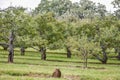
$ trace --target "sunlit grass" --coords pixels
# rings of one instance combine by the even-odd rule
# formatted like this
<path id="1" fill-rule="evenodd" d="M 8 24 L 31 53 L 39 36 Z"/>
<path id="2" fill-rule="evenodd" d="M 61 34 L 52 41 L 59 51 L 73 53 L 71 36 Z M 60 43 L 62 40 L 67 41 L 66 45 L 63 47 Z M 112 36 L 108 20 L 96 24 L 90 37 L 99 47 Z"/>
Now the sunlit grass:
<path id="1" fill-rule="evenodd" d="M 120 61 L 119 61 L 116 59 L 110 59 L 108 60 L 108 64 L 101 64 L 98 60 L 94 59 L 88 59 L 88 67 L 87 69 L 83 69 L 83 64 L 81 58 L 77 56 L 72 56 L 72 58 L 70 59 L 66 58 L 66 54 L 64 53 L 57 53 L 60 51 L 55 52 L 54 50 L 53 52 L 51 51 L 47 53 L 47 60 L 45 61 L 41 60 L 40 57 L 40 53 L 36 51 L 27 51 L 25 55 L 26 56 L 21 56 L 19 51 L 15 51 L 14 59 L 14 63 L 13 64 L 7 63 L 8 52 L 6 51 L 0 50 L 0 80 L 35 80 L 120 80 Z M 51 78 L 51 76 L 55 68 L 59 68 L 61 70 L 62 74 L 62 78 L 59 79 Z"/>

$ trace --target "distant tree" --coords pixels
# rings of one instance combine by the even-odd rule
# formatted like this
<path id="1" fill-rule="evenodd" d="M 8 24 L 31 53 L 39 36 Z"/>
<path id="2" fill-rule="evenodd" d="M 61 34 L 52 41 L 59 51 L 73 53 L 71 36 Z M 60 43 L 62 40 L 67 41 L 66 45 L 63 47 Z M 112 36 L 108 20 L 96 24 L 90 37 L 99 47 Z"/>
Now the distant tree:
<path id="1" fill-rule="evenodd" d="M 96 6 L 95 3 L 89 0 L 80 0 L 79 5 L 80 3 L 79 7 L 80 5 L 80 13 L 79 17 L 82 13 L 82 17 L 84 14 L 84 17 L 92 19 L 91 20 L 91 22 L 93 18 L 94 18 L 96 10 Z"/>
<path id="2" fill-rule="evenodd" d="M 55 14 L 56 17 L 57 15 L 57 17 L 62 15 L 67 12 L 70 8 L 72 4 L 73 3 L 69 0 L 41 0 L 40 4 L 38 6 L 37 8 L 36 6 L 35 13 L 39 14 L 37 13 L 45 14 L 49 12 L 51 12 Z"/>
<path id="3" fill-rule="evenodd" d="M 116 11 L 114 12 L 116 16 L 116 18 L 117 16 L 119 20 L 120 18 L 120 1 L 119 0 L 115 0 L 111 3 L 115 6 L 113 7 L 116 8 Z"/>
<path id="4" fill-rule="evenodd" d="M 106 15 L 107 9 L 106 11 L 106 6 L 102 4 L 98 3 L 96 10 L 96 11 L 98 14 L 100 18 L 100 19 L 104 19 L 104 18 Z"/>

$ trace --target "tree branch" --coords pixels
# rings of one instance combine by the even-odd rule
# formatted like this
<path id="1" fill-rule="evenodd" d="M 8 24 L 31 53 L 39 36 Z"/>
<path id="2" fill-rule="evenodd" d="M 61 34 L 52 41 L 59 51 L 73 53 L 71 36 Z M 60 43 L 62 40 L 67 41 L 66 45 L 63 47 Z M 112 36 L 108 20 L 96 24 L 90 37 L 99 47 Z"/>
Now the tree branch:
<path id="1" fill-rule="evenodd" d="M 93 56 L 95 56 L 98 60 L 102 62 L 103 61 L 100 57 L 100 56 L 93 54 Z"/>
<path id="2" fill-rule="evenodd" d="M 40 51 L 40 50 L 32 46 L 30 47 L 34 49 L 36 49 L 34 50 Z"/>

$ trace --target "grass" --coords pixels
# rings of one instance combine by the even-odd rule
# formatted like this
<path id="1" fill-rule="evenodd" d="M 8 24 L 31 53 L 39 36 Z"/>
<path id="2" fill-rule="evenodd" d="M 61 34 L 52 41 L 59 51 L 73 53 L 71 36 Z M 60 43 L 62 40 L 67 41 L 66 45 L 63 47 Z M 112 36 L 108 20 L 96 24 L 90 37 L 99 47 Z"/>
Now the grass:
<path id="1" fill-rule="evenodd" d="M 88 62 L 88 69 L 84 69 L 82 68 L 83 64 L 81 58 L 77 56 L 72 56 L 72 58 L 70 59 L 66 58 L 66 55 L 63 50 L 63 52 L 59 53 L 59 51 L 55 52 L 56 51 L 49 51 L 47 54 L 47 59 L 46 61 L 40 60 L 40 53 L 33 51 L 27 51 L 25 55 L 26 56 L 21 56 L 19 50 L 18 52 L 18 48 L 15 52 L 14 58 L 14 62 L 13 64 L 7 63 L 8 52 L 6 51 L 0 50 L 0 80 L 35 80 L 120 80 L 120 61 L 119 61 L 116 59 L 110 59 L 108 60 L 108 64 L 101 64 L 98 60 L 94 59 L 89 59 Z M 60 79 L 52 78 L 51 76 L 56 67 L 60 69 L 62 73 L 62 77 Z"/>

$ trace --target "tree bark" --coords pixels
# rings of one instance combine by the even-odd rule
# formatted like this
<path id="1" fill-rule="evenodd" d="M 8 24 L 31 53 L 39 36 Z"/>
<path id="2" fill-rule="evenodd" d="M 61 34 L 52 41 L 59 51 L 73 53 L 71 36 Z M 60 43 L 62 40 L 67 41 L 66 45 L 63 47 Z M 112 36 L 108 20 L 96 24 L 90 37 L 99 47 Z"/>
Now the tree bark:
<path id="1" fill-rule="evenodd" d="M 70 47 L 65 48 L 67 49 L 67 58 L 71 58 L 71 52 L 69 48 Z"/>
<path id="2" fill-rule="evenodd" d="M 83 63 L 83 67 L 84 69 L 87 68 L 87 51 L 82 51 L 84 52 L 83 55 L 84 62 Z"/>
<path id="3" fill-rule="evenodd" d="M 105 64 L 106 64 L 108 59 L 106 51 L 106 48 L 102 47 L 102 52 L 103 56 L 102 63 Z"/>
<path id="4" fill-rule="evenodd" d="M 100 48 L 102 48 L 102 52 L 103 58 L 102 58 L 98 55 L 93 54 L 93 56 L 94 56 L 101 62 L 103 63 L 101 64 L 106 64 L 108 59 L 106 51 L 106 48 L 102 47 Z"/>
<path id="5" fill-rule="evenodd" d="M 10 32 L 9 43 L 9 50 L 8 61 L 9 63 L 13 63 L 14 51 L 13 43 L 14 41 L 14 32 L 12 31 Z"/>
<path id="6" fill-rule="evenodd" d="M 102 62 L 102 58 L 99 57 L 101 56 L 93 54 L 93 56 L 94 56 L 101 62 Z"/>
<path id="7" fill-rule="evenodd" d="M 21 47 L 20 52 L 21 50 L 21 55 L 25 55 L 25 48 L 23 47 Z"/>
<path id="8" fill-rule="evenodd" d="M 40 50 L 41 54 L 41 60 L 46 60 L 46 48 L 42 47 Z"/>

